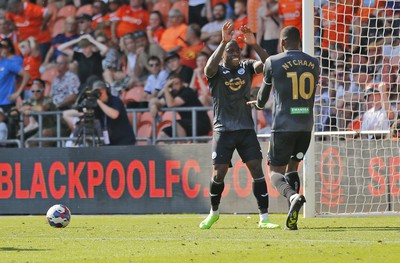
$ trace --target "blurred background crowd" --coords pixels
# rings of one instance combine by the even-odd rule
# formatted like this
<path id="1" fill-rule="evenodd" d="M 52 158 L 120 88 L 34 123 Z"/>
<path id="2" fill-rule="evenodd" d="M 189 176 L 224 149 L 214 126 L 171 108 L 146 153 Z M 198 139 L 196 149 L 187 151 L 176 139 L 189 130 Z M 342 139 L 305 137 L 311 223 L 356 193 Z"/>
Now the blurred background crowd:
<path id="1" fill-rule="evenodd" d="M 234 23 L 234 36 L 241 48 L 242 59 L 258 59 L 256 55 L 243 41 L 240 29 L 241 25 L 248 25 L 254 33 L 259 44 L 271 55 L 279 53 L 279 32 L 282 27 L 293 25 L 302 30 L 302 0 L 35 0 L 0 0 L 0 136 L 0 140 L 17 138 L 23 133 L 26 139 L 31 136 L 50 137 L 77 136 L 75 130 L 85 114 L 86 99 L 92 95 L 89 91 L 96 90 L 94 113 L 100 136 L 108 137 L 110 145 L 130 145 L 136 142 L 135 136 L 142 136 L 140 127 L 157 122 L 157 134 L 159 138 L 211 135 L 212 110 L 208 108 L 203 114 L 197 114 L 194 122 L 190 113 L 183 111 L 172 117 L 159 109 L 167 107 L 163 98 L 166 88 L 175 97 L 181 97 L 180 107 L 212 107 L 212 101 L 203 69 L 209 57 L 221 41 L 221 28 L 228 19 Z M 321 63 L 321 76 L 315 109 L 316 131 L 379 130 L 389 130 L 396 126 L 400 107 L 398 101 L 400 79 L 399 75 L 400 39 L 400 1 L 378 0 L 314 0 L 314 17 L 315 53 Z M 264 112 L 256 115 L 258 132 L 268 132 L 272 107 L 270 102 Z M 39 121 L 36 112 L 61 112 L 58 119 L 54 114 L 45 115 Z M 262 80 L 262 76 L 257 76 L 253 83 L 255 94 Z M 385 133 L 364 136 L 369 139 L 388 138 Z M 129 109 L 145 109 L 132 119 Z M 55 142 L 45 141 L 39 146 L 53 146 Z M 172 120 L 177 122 L 177 129 L 172 129 Z M 22 124 L 15 116 L 23 115 Z M 188 96 L 187 88 L 196 95 Z M 391 134 L 397 138 L 397 129 Z M 197 129 L 192 133 L 193 122 Z M 33 142 L 28 147 L 39 145 Z M 131 132 L 133 125 L 136 135 Z"/>

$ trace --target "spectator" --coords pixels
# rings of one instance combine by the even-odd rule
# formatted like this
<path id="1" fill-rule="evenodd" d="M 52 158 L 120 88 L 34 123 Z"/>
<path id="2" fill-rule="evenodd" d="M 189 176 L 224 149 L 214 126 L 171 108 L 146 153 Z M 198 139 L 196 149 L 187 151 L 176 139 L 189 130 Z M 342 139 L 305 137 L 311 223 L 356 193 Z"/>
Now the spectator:
<path id="1" fill-rule="evenodd" d="M 99 28 L 103 29 L 106 33 L 108 38 L 110 39 L 112 38 L 111 29 L 111 18 L 115 16 L 116 11 L 118 10 L 121 5 L 121 1 L 119 0 L 108 0 L 108 7 L 109 11 L 108 13 L 97 20 L 97 24 L 96 27 Z"/>
<path id="2" fill-rule="evenodd" d="M 144 87 L 144 94 L 141 102 L 128 102 L 127 107 L 130 108 L 147 108 L 149 100 L 153 98 L 157 97 L 158 93 L 162 90 L 166 82 L 169 75 L 167 71 L 163 69 L 163 66 L 159 57 L 155 56 L 151 56 L 148 60 L 148 66 L 150 73 L 148 78 Z"/>
<path id="3" fill-rule="evenodd" d="M 166 66 L 167 72 L 168 70 L 171 75 L 174 74 L 178 74 L 180 78 L 181 78 L 183 82 L 185 87 L 188 87 L 190 83 L 193 73 L 193 69 L 190 68 L 184 65 L 182 65 L 180 57 L 178 53 L 174 52 L 170 52 L 168 53 L 167 53 L 164 60 Z"/>
<path id="4" fill-rule="evenodd" d="M 6 38 L 9 38 L 11 41 L 13 45 L 15 50 L 14 54 L 19 54 L 18 44 L 19 38 L 19 34 L 17 30 L 13 30 L 13 28 L 11 22 L 9 21 L 4 17 L 0 17 L 0 40 L 2 40 Z"/>
<path id="5" fill-rule="evenodd" d="M 93 9 L 92 24 L 91 26 L 92 30 L 96 30 L 100 29 L 104 31 L 107 35 L 107 37 L 111 38 L 111 31 L 110 27 L 106 27 L 106 25 L 102 23 L 106 17 L 108 13 L 108 9 L 107 5 L 104 1 L 100 0 L 95 0 L 92 5 Z"/>
<path id="6" fill-rule="evenodd" d="M 240 29 L 243 26 L 248 24 L 248 19 L 247 15 L 246 2 L 245 0 L 236 0 L 234 4 L 234 10 L 235 18 L 233 22 L 234 30 L 233 38 L 234 36 L 234 38 L 238 43 L 241 50 L 241 55 L 244 57 L 248 57 L 247 46 L 244 42 L 243 39 L 244 35 Z"/>
<path id="7" fill-rule="evenodd" d="M 205 42 L 210 49 L 210 50 L 215 51 L 215 50 L 221 41 L 222 40 L 221 33 L 222 28 L 226 21 L 226 5 L 222 3 L 216 3 L 212 10 L 213 21 L 206 24 L 201 28 L 201 40 Z"/>
<path id="8" fill-rule="evenodd" d="M 282 28 L 289 26 L 294 26 L 298 28 L 302 36 L 302 0 L 279 0 L 278 3 L 278 9 L 279 15 L 281 19 Z"/>
<path id="9" fill-rule="evenodd" d="M 262 48 L 266 50 L 269 55 L 274 55 L 278 53 L 279 34 L 281 26 L 280 20 L 278 16 L 278 3 L 274 0 L 263 0 L 260 8 L 258 11 L 258 29 L 256 37 L 257 41 Z"/>
<path id="10" fill-rule="evenodd" d="M 134 39 L 136 49 L 136 53 L 137 57 L 134 69 L 133 75 L 127 87 L 132 87 L 135 85 L 143 85 L 148 76 L 150 69 L 148 66 L 148 59 L 152 56 L 157 56 L 161 61 L 165 54 L 165 52 L 159 45 L 154 43 L 152 45 L 148 40 L 147 35 L 145 31 L 135 31 L 132 35 Z"/>
<path id="11" fill-rule="evenodd" d="M 390 122 L 395 119 L 395 115 L 391 107 L 388 99 L 389 91 L 389 86 L 384 83 L 379 84 L 372 84 L 368 85 L 364 95 L 367 103 L 367 111 L 363 115 L 362 120 L 361 131 L 386 131 L 390 129 Z M 361 138 L 374 139 L 381 139 L 385 138 L 384 133 L 372 133 L 370 134 L 363 134 Z"/>
<path id="12" fill-rule="evenodd" d="M 211 96 L 207 79 L 204 73 L 204 69 L 209 58 L 209 54 L 202 52 L 201 52 L 197 55 L 196 59 L 196 63 L 197 67 L 194 70 L 190 86 L 196 93 L 197 94 L 199 99 L 203 106 L 211 106 L 212 104 L 212 100 Z"/>
<path id="13" fill-rule="evenodd" d="M 47 65 L 52 62 L 54 62 L 59 55 L 64 53 L 61 52 L 57 49 L 59 45 L 60 45 L 69 41 L 77 38 L 78 37 L 77 30 L 77 26 L 76 19 L 73 17 L 68 17 L 65 19 L 64 28 L 64 32 L 56 35 L 53 40 L 52 40 L 50 49 L 47 53 L 43 63 L 43 65 Z"/>
<path id="14" fill-rule="evenodd" d="M 196 68 L 196 59 L 197 55 L 201 52 L 203 52 L 211 54 L 211 51 L 205 43 L 200 39 L 201 33 L 201 31 L 199 25 L 195 24 L 190 24 L 187 28 L 186 34 L 187 44 L 188 46 L 184 47 L 179 53 L 181 60 L 182 64 L 191 68 L 194 69 Z"/>
<path id="15" fill-rule="evenodd" d="M 92 23 L 92 18 L 89 14 L 83 13 L 76 17 L 76 18 L 78 22 L 78 34 L 81 35 L 89 34 L 93 34 Z"/>
<path id="16" fill-rule="evenodd" d="M 147 35 L 148 38 L 150 43 L 154 43 L 159 44 L 160 41 L 163 34 L 165 30 L 165 27 L 161 13 L 158 11 L 152 11 L 150 14 L 149 21 L 149 25 L 146 29 Z"/>
<path id="17" fill-rule="evenodd" d="M 5 122 L 6 118 L 4 114 L 4 112 L 2 108 L 0 108 L 0 141 L 7 140 L 8 138 L 8 128 L 6 123 Z"/>
<path id="18" fill-rule="evenodd" d="M 41 65 L 42 59 L 37 40 L 33 37 L 29 37 L 28 39 L 20 43 L 19 46 L 20 51 L 23 56 L 23 66 L 26 71 L 31 75 L 31 79 L 25 89 L 23 96 L 24 100 L 30 98 L 32 95 L 30 91 L 30 87 L 32 84 L 32 80 L 40 78 L 41 74 L 39 70 Z"/>
<path id="19" fill-rule="evenodd" d="M 199 25 L 201 27 L 207 23 L 208 22 L 207 19 L 205 10 L 207 9 L 206 4 L 207 0 L 198 0 L 196 1 L 189 1 L 189 19 L 188 23 L 191 24 L 195 23 Z"/>
<path id="20" fill-rule="evenodd" d="M 89 34 L 85 34 L 76 39 L 74 39 L 63 44 L 58 47 L 58 50 L 67 54 L 73 61 L 77 67 L 77 74 L 79 78 L 81 85 L 82 90 L 82 84 L 84 84 L 88 77 L 92 75 L 95 75 L 101 78 L 103 73 L 102 62 L 104 56 L 108 50 L 107 46 L 97 41 Z M 82 52 L 74 51 L 70 50 L 69 48 L 77 43 Z M 93 50 L 96 47 L 98 51 Z"/>
<path id="21" fill-rule="evenodd" d="M 187 24 L 184 23 L 184 17 L 182 13 L 177 9 L 171 9 L 168 14 L 167 28 L 164 32 L 159 43 L 162 48 L 167 52 L 177 52 L 186 46 L 186 34 Z"/>
<path id="22" fill-rule="evenodd" d="M 198 107 L 202 106 L 201 102 L 199 101 L 195 92 L 191 89 L 184 86 L 181 78 L 177 74 L 169 75 L 169 77 L 163 89 L 163 98 L 154 98 L 149 102 L 149 106 L 152 113 L 157 112 L 159 108 L 164 107 L 174 108 L 177 107 Z M 211 124 L 206 111 L 201 111 L 197 112 L 196 127 L 196 134 L 192 133 L 193 124 L 191 111 L 179 111 L 180 118 L 176 124 L 176 137 L 199 136 L 203 136 L 208 134 L 211 130 Z M 172 125 L 161 130 L 157 138 L 161 139 L 170 138 L 174 136 L 172 133 Z"/>
<path id="23" fill-rule="evenodd" d="M 51 36 L 50 32 L 48 28 L 48 24 L 52 16 L 52 12 L 48 9 L 31 3 L 29 1 L 15 0 L 9 0 L 7 7 L 9 11 L 6 16 L 7 20 L 14 22 L 19 32 L 21 41 L 27 40 L 31 36 L 35 36 L 39 44 L 39 49 L 41 57 L 45 58 L 47 52 L 50 47 L 51 43 Z"/>
<path id="24" fill-rule="evenodd" d="M 35 131 L 37 132 L 33 134 L 34 137 L 38 137 L 38 116 L 31 116 L 31 112 L 55 111 L 55 106 L 53 103 L 51 98 L 44 95 L 45 82 L 40 79 L 34 79 L 31 90 L 32 92 L 32 97 L 28 99 L 23 101 L 22 106 L 18 109 L 20 113 L 24 114 L 24 118 L 28 119 L 28 124 L 24 127 L 23 131 L 27 137 L 33 136 L 29 133 Z M 55 115 L 43 115 L 42 132 L 41 137 L 54 137 L 56 134 L 56 119 Z M 54 145 L 54 142 L 42 142 L 42 147 L 49 147 Z M 38 147 L 38 142 L 32 142 L 27 145 L 27 147 Z"/>
<path id="25" fill-rule="evenodd" d="M 10 62 L 10 60 L 4 57 L 5 52 L 3 52 L 5 46 L 0 45 L 1 52 L 0 53 L 0 68 L 4 70 L 0 70 L 0 108 L 2 108 L 4 112 L 8 112 L 14 105 L 15 107 L 15 102 L 22 92 L 29 81 L 30 77 L 29 73 L 23 69 L 22 64 L 14 63 Z M 22 78 L 21 82 L 16 90 L 15 89 L 16 86 L 15 83 L 16 76 L 21 76 Z M 1 44 L 4 40 L 0 42 Z"/>
<path id="26" fill-rule="evenodd" d="M 130 0 L 130 5 L 123 5 L 117 10 L 115 15 L 109 20 L 112 21 L 111 28 L 112 40 L 116 43 L 118 43 L 118 39 L 124 35 L 133 32 L 137 30 L 145 30 L 148 24 L 149 18 L 149 14 L 147 10 L 143 9 L 143 0 Z"/>
<path id="27" fill-rule="evenodd" d="M 80 82 L 78 76 L 74 73 L 69 70 L 69 61 L 67 56 L 62 54 L 57 57 L 56 62 L 57 67 L 59 74 L 56 76 L 51 84 L 51 90 L 50 94 L 52 98 L 54 104 L 58 110 L 65 110 L 71 108 L 77 98 L 77 95 L 79 91 Z"/>
<path id="28" fill-rule="evenodd" d="M 16 63 L 21 66 L 23 65 L 23 59 L 21 56 L 17 55 L 16 54 L 14 46 L 10 38 L 5 38 L 0 41 L 0 46 L 2 54 L 3 57 L 8 59 Z"/>

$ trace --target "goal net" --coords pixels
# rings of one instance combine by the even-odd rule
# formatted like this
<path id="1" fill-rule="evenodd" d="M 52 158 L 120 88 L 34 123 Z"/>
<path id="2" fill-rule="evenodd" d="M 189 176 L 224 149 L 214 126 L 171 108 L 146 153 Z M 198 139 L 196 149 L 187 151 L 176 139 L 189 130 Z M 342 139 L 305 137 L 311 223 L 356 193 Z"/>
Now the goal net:
<path id="1" fill-rule="evenodd" d="M 320 59 L 321 67 L 320 86 L 316 96 L 315 111 L 315 140 L 310 150 L 313 154 L 315 181 L 313 185 L 315 196 L 313 216 L 356 214 L 388 214 L 400 212 L 400 165 L 399 128 L 398 115 L 400 111 L 400 80 L 399 69 L 400 47 L 400 1 L 372 0 L 345 0 L 331 1 L 317 0 L 314 5 L 314 55 Z M 313 30 L 310 26 L 303 26 L 304 30 Z M 303 1 L 304 8 L 310 8 L 305 3 L 310 1 Z M 305 169 L 306 177 L 310 175 Z"/>

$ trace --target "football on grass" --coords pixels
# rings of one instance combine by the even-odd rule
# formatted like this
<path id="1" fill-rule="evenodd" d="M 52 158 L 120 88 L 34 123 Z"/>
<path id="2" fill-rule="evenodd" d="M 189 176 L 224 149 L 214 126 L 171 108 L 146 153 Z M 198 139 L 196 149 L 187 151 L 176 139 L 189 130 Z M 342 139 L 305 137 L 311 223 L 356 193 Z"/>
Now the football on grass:
<path id="1" fill-rule="evenodd" d="M 49 225 L 56 228 L 62 228 L 66 227 L 69 223 L 71 219 L 71 214 L 69 209 L 64 205 L 60 204 L 56 204 L 49 208 L 46 215 Z"/>

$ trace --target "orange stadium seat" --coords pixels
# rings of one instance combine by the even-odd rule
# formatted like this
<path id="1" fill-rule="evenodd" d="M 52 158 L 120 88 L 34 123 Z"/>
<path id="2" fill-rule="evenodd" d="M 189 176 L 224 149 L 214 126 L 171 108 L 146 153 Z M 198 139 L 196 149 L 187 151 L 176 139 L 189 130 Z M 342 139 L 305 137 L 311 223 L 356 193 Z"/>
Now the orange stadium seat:
<path id="1" fill-rule="evenodd" d="M 48 27 L 51 33 L 52 33 L 53 27 L 57 17 L 58 8 L 57 7 L 55 4 L 49 4 L 47 7 L 47 8 L 52 14 L 52 16 L 48 23 Z"/>
<path id="2" fill-rule="evenodd" d="M 173 120 L 173 116 L 175 112 L 176 120 L 177 120 L 181 119 L 179 114 L 177 112 L 167 111 L 163 113 L 161 117 L 162 117 L 162 121 L 170 121 L 172 122 Z"/>
<path id="3" fill-rule="evenodd" d="M 124 103 L 126 103 L 130 101 L 140 102 L 142 99 L 144 92 L 144 87 L 142 86 L 135 86 L 135 87 L 125 92 L 124 96 L 123 94 L 123 99 Z"/>
<path id="4" fill-rule="evenodd" d="M 140 123 L 137 129 L 136 138 L 141 139 L 150 139 L 152 136 L 152 123 L 150 122 L 143 122 L 141 123 Z M 150 144 L 146 141 L 138 140 L 137 143 L 137 145 L 145 145 Z"/>
<path id="5" fill-rule="evenodd" d="M 153 11 L 159 11 L 161 14 L 163 18 L 163 22 L 166 23 L 167 21 L 168 13 L 171 8 L 171 3 L 167 0 L 161 0 L 154 4 L 152 8 Z"/>
<path id="6" fill-rule="evenodd" d="M 81 14 L 87 14 L 91 16 L 93 15 L 93 6 L 91 4 L 87 4 L 82 6 L 77 9 L 76 16 L 79 16 Z"/>
<path id="7" fill-rule="evenodd" d="M 45 95 L 49 95 L 51 90 L 51 84 L 54 78 L 58 75 L 58 71 L 57 68 L 53 67 L 51 67 L 41 74 L 41 78 L 46 84 L 45 91 Z"/>
<path id="8" fill-rule="evenodd" d="M 60 18 L 74 17 L 76 14 L 77 10 L 75 6 L 73 5 L 68 5 L 59 9 L 57 13 L 57 19 Z"/>
<path id="9" fill-rule="evenodd" d="M 59 18 L 54 24 L 52 28 L 52 36 L 53 38 L 59 34 L 63 33 L 64 31 L 65 22 L 65 18 Z"/>
<path id="10" fill-rule="evenodd" d="M 189 12 L 189 8 L 188 1 L 182 0 L 176 2 L 172 5 L 171 9 L 176 9 L 180 10 L 183 15 L 184 15 L 185 19 L 185 23 L 188 23 L 189 19 L 188 20 Z"/>

